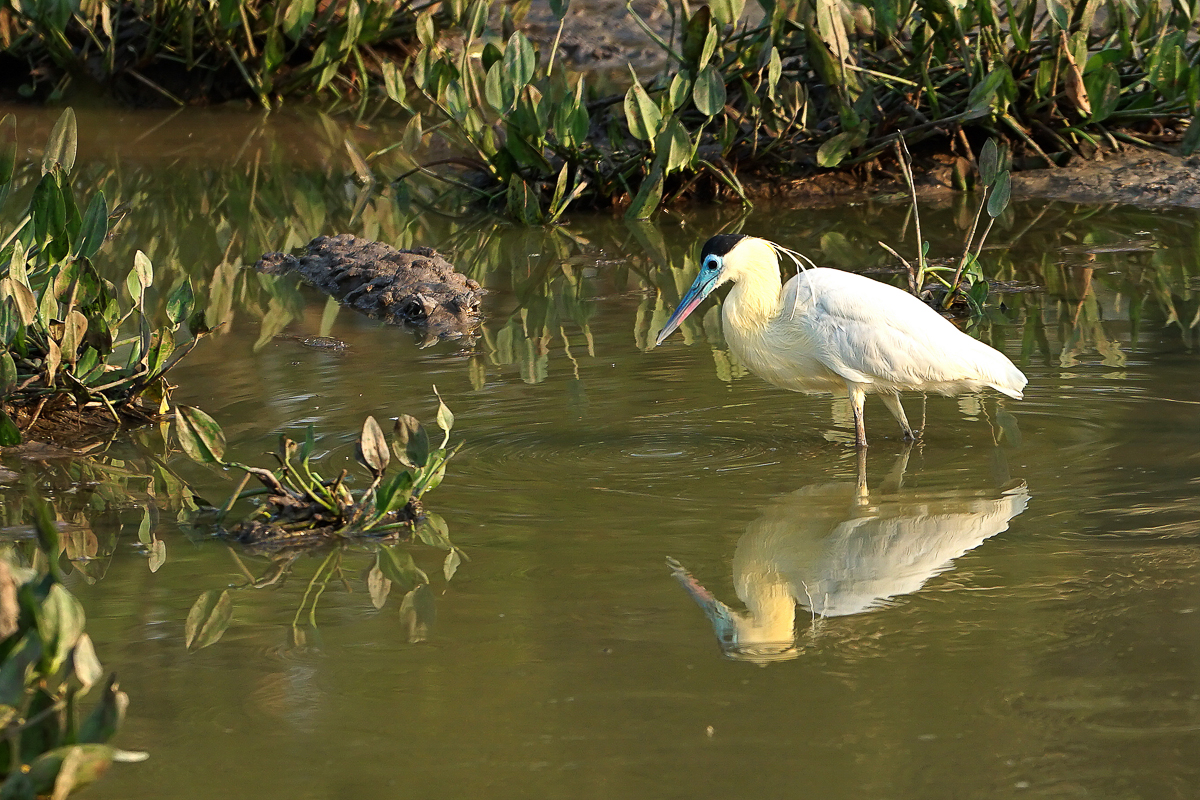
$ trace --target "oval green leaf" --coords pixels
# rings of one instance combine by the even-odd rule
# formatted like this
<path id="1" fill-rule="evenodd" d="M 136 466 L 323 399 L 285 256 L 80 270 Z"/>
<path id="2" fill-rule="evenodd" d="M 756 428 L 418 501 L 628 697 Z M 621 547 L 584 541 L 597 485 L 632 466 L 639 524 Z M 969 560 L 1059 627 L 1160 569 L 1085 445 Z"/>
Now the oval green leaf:
<path id="1" fill-rule="evenodd" d="M 200 595 L 189 612 L 185 627 L 185 646 L 192 651 L 197 650 L 215 643 L 221 638 L 231 622 L 232 614 L 232 600 L 228 590 L 223 591 L 219 594 L 214 590 L 208 590 Z"/>

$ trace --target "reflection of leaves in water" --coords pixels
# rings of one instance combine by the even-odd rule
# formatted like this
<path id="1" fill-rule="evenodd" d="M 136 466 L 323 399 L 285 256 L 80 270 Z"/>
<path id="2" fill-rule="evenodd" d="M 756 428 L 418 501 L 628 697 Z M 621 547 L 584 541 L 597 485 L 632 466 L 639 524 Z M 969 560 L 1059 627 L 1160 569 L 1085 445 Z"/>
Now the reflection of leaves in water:
<path id="1" fill-rule="evenodd" d="M 193 605 L 187 617 L 185 629 L 185 646 L 190 650 L 197 650 L 215 643 L 221 638 L 229 626 L 232 618 L 232 600 L 228 590 L 218 593 L 212 589 L 202 593 Z"/>

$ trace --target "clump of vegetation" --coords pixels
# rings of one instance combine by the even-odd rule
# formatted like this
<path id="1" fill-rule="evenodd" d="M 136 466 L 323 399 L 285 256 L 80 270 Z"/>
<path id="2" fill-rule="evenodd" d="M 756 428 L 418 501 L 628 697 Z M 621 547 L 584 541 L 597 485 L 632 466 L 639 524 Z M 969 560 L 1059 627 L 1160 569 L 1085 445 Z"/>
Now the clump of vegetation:
<path id="1" fill-rule="evenodd" d="M 962 316 L 980 317 L 989 292 L 989 284 L 983 273 L 980 257 L 983 247 L 996 219 L 1003 214 L 1009 203 L 1011 157 L 1006 146 L 997 145 L 995 139 L 989 139 L 982 149 L 977 167 L 980 190 L 977 208 L 965 237 L 961 256 L 951 261 L 933 263 L 928 259 L 929 243 L 922 238 L 916 190 L 911 167 L 911 157 L 902 138 L 897 145 L 897 158 L 910 191 L 918 246 L 916 265 L 910 262 L 885 243 L 880 242 L 881 246 L 901 261 L 907 270 L 908 288 L 911 293 L 939 309 Z M 987 224 L 982 231 L 978 231 L 980 221 L 986 208 Z"/>
<path id="2" fill-rule="evenodd" d="M 422 497 L 442 483 L 448 463 L 462 445 L 447 450 L 454 417 L 440 397 L 436 423 L 443 432 L 442 443 L 434 448 L 424 427 L 413 416 L 401 415 L 394 424 L 390 445 L 374 416 L 366 419 L 358 442 L 356 459 L 370 473 L 371 483 L 363 490 L 355 492 L 346 485 L 346 469 L 331 481 L 315 471 L 312 458 L 316 445 L 311 425 L 303 444 L 282 435 L 274 455 L 279 466 L 274 471 L 224 460 L 225 438 L 218 424 L 204 412 L 188 406 L 175 407 L 176 436 L 186 455 L 199 462 L 231 467 L 245 473 L 238 488 L 220 512 L 223 518 L 240 498 L 262 498 L 255 511 L 228 529 L 243 542 L 288 544 L 310 539 L 364 535 L 384 536 L 430 528 L 438 538 L 447 536 L 446 523 L 440 516 L 423 511 Z M 406 468 L 388 477 L 386 472 L 393 455 Z M 252 476 L 262 484 L 261 488 L 243 491 Z"/>
<path id="3" fill-rule="evenodd" d="M 769 178 L 808 174 L 818 169 L 877 164 L 902 134 L 911 144 L 937 136 L 970 161 L 972 137 L 999 136 L 1020 150 L 1027 163 L 1049 165 L 1123 141 L 1149 146 L 1178 140 L 1186 154 L 1200 145 L 1200 125 L 1182 133 L 1200 91 L 1200 42 L 1188 36 L 1200 12 L 1196 0 L 1165 7 L 1155 0 L 1127 3 L 1072 2 L 1020 0 L 999 14 L 991 3 L 948 4 L 922 0 L 881 0 L 868 7 L 840 0 L 814 0 L 798 4 L 764 2 L 761 23 L 743 22 L 744 0 L 721 0 L 691 10 L 682 2 L 669 3 L 677 25 L 668 40 L 643 27 L 669 57 L 664 72 L 647 80 L 635 74 L 625 97 L 590 97 L 581 76 L 572 84 L 555 58 L 540 56 L 520 31 L 501 45 L 480 26 L 465 30 L 466 46 L 458 49 L 424 38 L 407 71 L 426 103 L 412 105 L 442 136 L 466 154 L 482 180 L 476 190 L 523 222 L 555 221 L 576 200 L 592 206 L 625 202 L 629 217 L 644 218 L 663 202 L 704 192 L 729 192 L 747 202 L 738 177 L 750 171 Z M 552 3 L 561 19 L 568 3 Z"/>
<path id="4" fill-rule="evenodd" d="M 464 3 L 380 2 L 372 0 L 341 2 L 240 0 L 192 3 L 163 0 L 56 2 L 22 0 L 0 9 L 0 43 L 11 57 L 28 65 L 27 71 L 11 70 L 21 83 L 11 87 L 23 96 L 56 102 L 76 87 L 98 84 L 120 101 L 140 105 L 215 102 L 252 97 L 268 108 L 276 98 L 326 95 L 366 103 L 374 84 L 395 79 L 395 59 L 403 60 L 403 43 L 412 39 L 419 26 L 432 26 L 434 11 L 454 22 L 465 13 Z"/>
<path id="5" fill-rule="evenodd" d="M 196 312 L 191 282 L 186 277 L 167 295 L 165 324 L 154 330 L 147 315 L 147 292 L 154 286 L 154 266 L 140 250 L 125 281 L 126 302 L 119 299 L 118 290 L 98 272 L 92 261 L 106 240 L 110 217 L 103 191 L 94 194 L 81 214 L 69 177 L 76 155 L 77 135 L 74 113 L 69 109 L 61 115 L 52 132 L 27 211 L 15 225 L 0 227 L 0 394 L 0 446 L 19 444 L 22 430 L 51 434 L 69 424 L 75 442 L 80 428 L 101 428 L 147 422 L 166 411 L 170 387 L 164 377 L 208 331 L 202 313 Z M 8 114 L 0 122 L 0 207 L 12 188 L 16 152 L 15 119 Z M 190 334 L 178 345 L 176 335 L 185 324 Z"/>
<path id="6" fill-rule="evenodd" d="M 104 674 L 91 640 L 84 631 L 86 619 L 82 606 L 61 582 L 59 535 L 47 507 L 40 503 L 37 518 L 38 547 L 29 563 L 23 560 L 12 544 L 0 548 L 0 723 L 3 727 L 3 739 L 0 743 L 0 770 L 4 770 L 0 795 L 15 800 L 32 800 L 40 796 L 63 797 L 101 777 L 113 761 L 140 761 L 147 755 L 121 751 L 107 744 L 121 724 L 129 701 L 111 674 L 102 685 Z M 80 699 L 96 686 L 102 686 L 102 695 L 90 713 L 81 717 Z"/>

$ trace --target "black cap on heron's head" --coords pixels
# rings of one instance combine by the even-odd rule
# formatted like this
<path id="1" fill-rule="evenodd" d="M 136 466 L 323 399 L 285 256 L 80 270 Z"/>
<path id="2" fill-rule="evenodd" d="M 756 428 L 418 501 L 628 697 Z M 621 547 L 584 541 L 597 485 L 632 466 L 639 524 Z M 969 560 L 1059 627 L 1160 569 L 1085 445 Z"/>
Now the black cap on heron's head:
<path id="1" fill-rule="evenodd" d="M 701 255 L 701 264 L 710 255 L 724 256 L 730 252 L 740 241 L 749 237 L 743 234 L 719 234 L 710 238 L 703 247 Z"/>

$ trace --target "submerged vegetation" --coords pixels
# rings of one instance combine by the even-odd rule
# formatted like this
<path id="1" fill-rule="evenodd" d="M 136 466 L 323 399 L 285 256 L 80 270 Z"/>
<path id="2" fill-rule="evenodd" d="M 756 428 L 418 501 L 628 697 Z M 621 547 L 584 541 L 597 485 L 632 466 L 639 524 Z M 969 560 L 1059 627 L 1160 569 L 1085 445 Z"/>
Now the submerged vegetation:
<path id="1" fill-rule="evenodd" d="M 37 544 L 30 550 L 9 544 L 0 547 L 0 721 L 5 739 L 0 745 L 0 763 L 3 774 L 0 794 L 13 800 L 32 800 L 43 795 L 62 798 L 101 777 L 113 761 L 139 761 L 146 754 L 121 751 L 107 744 L 121 725 L 130 699 L 119 688 L 114 673 L 106 679 L 92 641 L 85 631 L 86 619 L 81 604 L 62 583 L 59 534 L 47 505 L 31 496 L 38 509 L 36 516 Z M 101 698 L 85 716 L 80 700 L 96 686 L 102 687 Z"/>
<path id="2" fill-rule="evenodd" d="M 196 312 L 191 282 L 185 276 L 166 297 L 166 323 L 153 330 L 146 305 L 149 290 L 156 287 L 153 264 L 139 249 L 123 285 L 128 298 L 122 303 L 118 289 L 101 275 L 93 263 L 109 232 L 109 211 L 103 191 L 94 193 L 81 214 L 69 176 L 78 150 L 75 114 L 68 108 L 55 124 L 26 213 L 14 225 L 0 225 L 0 348 L 0 446 L 15 445 L 42 420 L 49 435 L 66 427 L 77 444 L 82 430 L 145 422 L 166 411 L 170 388 L 164 376 L 209 332 L 202 313 Z M 9 194 L 13 180 L 16 150 L 15 119 L 7 114 L 0 124 L 0 208 Z M 190 333 L 182 343 L 176 343 L 176 335 L 185 324 Z"/>

